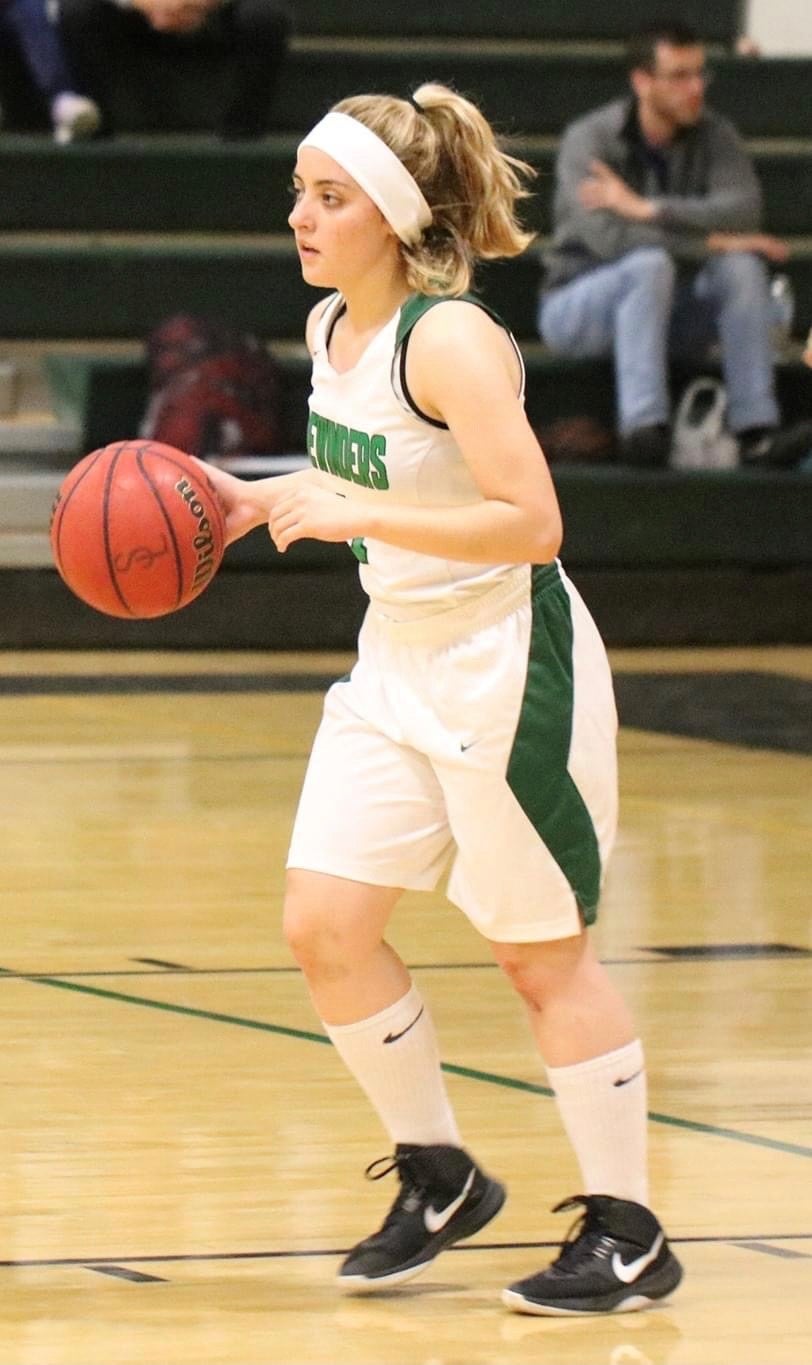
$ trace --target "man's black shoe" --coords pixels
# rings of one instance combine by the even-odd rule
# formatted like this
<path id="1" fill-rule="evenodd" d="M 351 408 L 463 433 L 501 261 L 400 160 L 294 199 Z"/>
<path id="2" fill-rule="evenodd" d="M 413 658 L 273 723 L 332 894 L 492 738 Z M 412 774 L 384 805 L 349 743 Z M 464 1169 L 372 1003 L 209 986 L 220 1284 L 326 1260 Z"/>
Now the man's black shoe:
<path id="1" fill-rule="evenodd" d="M 667 425 L 663 424 L 638 427 L 622 436 L 620 442 L 620 461 L 625 464 L 643 468 L 662 468 L 667 466 L 671 445 L 670 431 Z"/>
<path id="2" fill-rule="evenodd" d="M 794 467 L 812 453 L 812 421 L 806 420 L 785 428 L 753 428 L 739 433 L 740 461 L 743 467 L 762 469 L 778 469 Z"/>

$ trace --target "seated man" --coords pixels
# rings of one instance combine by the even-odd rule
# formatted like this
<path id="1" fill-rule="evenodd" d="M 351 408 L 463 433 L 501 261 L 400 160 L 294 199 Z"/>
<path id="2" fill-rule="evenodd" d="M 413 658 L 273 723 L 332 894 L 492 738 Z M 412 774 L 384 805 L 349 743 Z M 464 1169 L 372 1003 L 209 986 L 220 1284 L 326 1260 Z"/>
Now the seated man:
<path id="1" fill-rule="evenodd" d="M 215 46 L 233 63 L 233 82 L 219 125 L 222 136 L 240 138 L 260 136 L 266 129 L 277 77 L 288 48 L 289 21 L 283 5 L 271 0 L 60 0 L 61 26 L 73 63 L 105 112 L 105 120 L 114 106 L 113 87 L 120 84 L 136 59 L 153 56 L 164 62 L 182 60 L 196 44 Z"/>
<path id="2" fill-rule="evenodd" d="M 99 109 L 92 100 L 78 92 L 63 49 L 59 31 L 50 21 L 46 8 L 46 0 L 0 0 L 0 42 L 13 44 L 21 56 L 33 83 L 47 107 L 53 127 L 55 140 L 62 144 L 94 134 L 100 123 Z"/>
<path id="3" fill-rule="evenodd" d="M 669 22 L 633 40 L 628 51 L 632 98 L 614 101 L 577 119 L 563 134 L 557 162 L 553 241 L 545 260 L 546 272 L 539 313 L 539 332 L 552 350 L 577 357 L 614 355 L 621 458 L 630 464 L 663 465 L 670 453 L 668 363 L 671 355 L 697 359 L 715 341 L 720 342 L 730 427 L 738 438 L 742 464 L 791 465 L 809 445 L 810 431 L 782 430 L 775 395 L 768 262 L 786 259 L 785 243 L 760 232 L 761 194 L 754 168 L 732 123 L 705 105 L 706 72 L 704 47 L 688 26 Z"/>

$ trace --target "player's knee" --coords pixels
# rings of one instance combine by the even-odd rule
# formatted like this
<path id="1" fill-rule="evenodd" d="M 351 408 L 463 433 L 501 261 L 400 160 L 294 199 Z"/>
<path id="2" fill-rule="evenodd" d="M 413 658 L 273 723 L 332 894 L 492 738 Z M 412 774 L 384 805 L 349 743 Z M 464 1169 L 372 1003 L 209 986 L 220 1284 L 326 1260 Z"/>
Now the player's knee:
<path id="1" fill-rule="evenodd" d="M 296 897 L 286 897 L 283 919 L 283 931 L 286 942 L 297 963 L 307 975 L 323 972 L 325 964 L 336 955 L 336 944 L 331 941 L 327 918 L 320 911 L 300 902 Z"/>
<path id="2" fill-rule="evenodd" d="M 363 953 L 365 945 L 357 943 L 350 927 L 338 922 L 332 908 L 297 894 L 289 888 L 283 914 L 283 934 L 294 959 L 310 981 L 322 981 L 339 979 L 349 971 Z"/>
<path id="3" fill-rule="evenodd" d="M 530 961 L 522 954 L 506 954 L 500 961 L 500 965 L 513 988 L 529 1008 L 538 1012 L 543 1009 L 549 994 L 549 984 L 546 974 L 538 969 L 538 965 Z"/>
<path id="4" fill-rule="evenodd" d="M 543 943 L 517 944 L 492 944 L 498 963 L 517 993 L 531 1010 L 541 1012 L 553 997 L 566 987 L 578 970 L 583 956 L 583 944 L 580 937 Z"/>

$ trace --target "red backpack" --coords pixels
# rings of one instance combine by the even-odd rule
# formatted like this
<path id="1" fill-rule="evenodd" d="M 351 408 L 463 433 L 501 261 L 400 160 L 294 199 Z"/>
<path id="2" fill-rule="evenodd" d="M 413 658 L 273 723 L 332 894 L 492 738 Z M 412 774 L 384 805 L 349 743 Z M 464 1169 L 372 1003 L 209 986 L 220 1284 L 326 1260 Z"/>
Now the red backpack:
<path id="1" fill-rule="evenodd" d="M 151 333 L 146 344 L 150 378 L 150 398 L 139 434 L 198 456 L 279 453 L 283 448 L 279 369 L 259 340 L 218 322 L 183 314 L 169 318 Z"/>

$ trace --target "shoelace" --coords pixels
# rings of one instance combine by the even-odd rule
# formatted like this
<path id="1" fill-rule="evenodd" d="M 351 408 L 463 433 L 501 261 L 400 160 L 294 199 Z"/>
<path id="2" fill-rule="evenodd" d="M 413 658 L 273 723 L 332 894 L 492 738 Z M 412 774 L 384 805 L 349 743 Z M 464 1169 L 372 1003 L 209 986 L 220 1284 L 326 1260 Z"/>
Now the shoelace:
<path id="1" fill-rule="evenodd" d="M 564 1271 L 572 1271 L 586 1256 L 597 1255 L 604 1259 L 612 1250 L 614 1243 L 596 1220 L 588 1198 L 584 1196 L 573 1196 L 561 1202 L 551 1209 L 554 1213 L 580 1207 L 583 1210 L 570 1226 L 565 1237 L 560 1253 L 553 1263 L 554 1268 Z"/>
<path id="2" fill-rule="evenodd" d="M 374 1181 L 384 1178 L 394 1170 L 397 1170 L 399 1176 L 402 1180 L 405 1172 L 411 1178 L 410 1159 L 409 1154 L 399 1155 L 395 1153 L 391 1155 L 375 1159 L 366 1168 L 364 1174 L 366 1179 Z M 382 1167 L 382 1169 L 376 1171 L 376 1167 Z"/>
<path id="3" fill-rule="evenodd" d="M 368 1165 L 364 1172 L 365 1178 L 371 1181 L 380 1180 L 396 1170 L 401 1183 L 401 1189 L 382 1227 L 381 1232 L 402 1212 L 412 1212 L 426 1192 L 425 1187 L 415 1178 L 408 1154 L 400 1155 L 396 1154 L 376 1159 Z"/>

